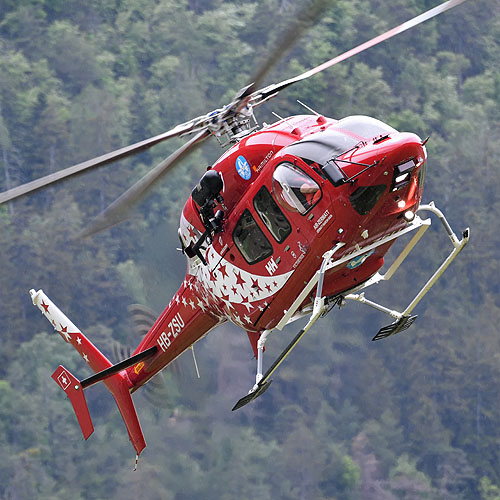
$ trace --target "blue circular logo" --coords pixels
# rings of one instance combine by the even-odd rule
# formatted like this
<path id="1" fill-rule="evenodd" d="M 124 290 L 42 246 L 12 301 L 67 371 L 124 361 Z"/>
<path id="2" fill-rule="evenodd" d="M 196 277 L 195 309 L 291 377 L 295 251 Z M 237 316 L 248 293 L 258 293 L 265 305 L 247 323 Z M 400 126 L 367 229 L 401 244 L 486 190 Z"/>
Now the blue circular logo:
<path id="1" fill-rule="evenodd" d="M 240 176 L 245 180 L 249 180 L 251 177 L 251 169 L 249 164 L 247 160 L 243 156 L 239 156 L 236 160 L 235 165 L 237 171 Z"/>

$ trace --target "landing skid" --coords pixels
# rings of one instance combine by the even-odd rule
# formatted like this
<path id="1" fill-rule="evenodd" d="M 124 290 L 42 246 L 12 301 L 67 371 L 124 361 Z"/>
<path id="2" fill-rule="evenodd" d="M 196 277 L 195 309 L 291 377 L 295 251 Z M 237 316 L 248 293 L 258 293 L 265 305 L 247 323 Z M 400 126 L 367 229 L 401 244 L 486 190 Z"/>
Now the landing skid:
<path id="1" fill-rule="evenodd" d="M 244 406 L 264 393 L 269 387 L 272 381 L 270 378 L 273 373 L 298 343 L 306 333 L 325 311 L 325 297 L 322 297 L 322 293 L 324 274 L 326 271 L 327 264 L 331 256 L 343 245 L 338 243 L 335 247 L 324 255 L 322 264 L 318 273 L 318 285 L 312 313 L 308 322 L 300 331 L 275 361 L 263 376 L 262 373 L 262 368 L 264 345 L 268 335 L 273 330 L 267 330 L 262 333 L 257 345 L 257 367 L 256 382 L 254 386 L 247 395 L 240 399 L 232 409 L 234 411 Z"/>
<path id="2" fill-rule="evenodd" d="M 381 328 L 377 334 L 373 337 L 372 341 L 383 339 L 395 334 L 403 331 L 409 328 L 413 323 L 417 317 L 417 314 L 412 316 L 405 316 L 396 321 L 389 325 Z"/>
<path id="3" fill-rule="evenodd" d="M 275 326 L 280 330 L 287 324 L 292 322 L 311 313 L 308 322 L 276 360 L 263 376 L 262 369 L 264 345 L 271 330 L 264 331 L 259 339 L 257 347 L 257 366 L 256 383 L 246 396 L 240 399 L 233 408 L 233 411 L 239 409 L 263 394 L 269 387 L 272 381 L 270 377 L 312 326 L 320 317 L 328 312 L 325 304 L 328 299 L 322 296 L 324 274 L 328 270 L 347 263 L 373 249 L 412 231 L 416 232 L 406 246 L 384 274 L 377 273 L 367 281 L 348 294 L 334 299 L 341 299 L 341 306 L 348 300 L 353 300 L 369 306 L 387 314 L 394 318 L 394 322 L 380 329 L 378 333 L 373 337 L 372 341 L 380 340 L 406 330 L 411 326 L 418 316 L 410 314 L 416 306 L 435 283 L 468 242 L 470 232 L 469 228 L 463 231 L 460 241 L 451 228 L 443 213 L 432 202 L 427 205 L 421 205 L 417 211 L 428 211 L 438 216 L 453 245 L 452 251 L 413 299 L 403 312 L 390 309 L 366 298 L 362 290 L 370 286 L 390 279 L 420 239 L 431 224 L 430 219 L 422 220 L 416 213 L 413 220 L 409 222 L 408 226 L 373 243 L 362 248 L 358 246 L 354 251 L 337 259 L 333 258 L 337 252 L 344 244 L 340 243 L 323 255 L 323 259 L 320 269 L 314 275 L 296 299 L 288 311 L 284 311 L 283 319 Z M 316 285 L 316 295 L 313 307 L 298 309 L 309 295 Z"/>

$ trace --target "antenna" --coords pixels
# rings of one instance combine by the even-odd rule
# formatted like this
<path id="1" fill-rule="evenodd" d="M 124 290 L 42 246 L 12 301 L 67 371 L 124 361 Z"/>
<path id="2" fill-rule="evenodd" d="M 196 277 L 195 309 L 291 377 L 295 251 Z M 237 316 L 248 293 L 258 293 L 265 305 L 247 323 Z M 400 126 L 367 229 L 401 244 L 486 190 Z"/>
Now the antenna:
<path id="1" fill-rule="evenodd" d="M 200 379 L 200 375 L 196 358 L 195 356 L 194 347 L 195 346 L 191 345 L 191 349 L 194 363 L 198 379 L 199 377 Z"/>
<path id="2" fill-rule="evenodd" d="M 320 113 L 317 112 L 299 100 L 297 98 L 297 102 L 306 109 L 308 110 L 317 116 L 321 116 Z"/>
<path id="3" fill-rule="evenodd" d="M 288 123 L 288 118 L 284 118 L 280 116 L 276 113 L 274 111 L 270 112 L 279 119 L 283 121 L 293 130 L 295 127 Z"/>

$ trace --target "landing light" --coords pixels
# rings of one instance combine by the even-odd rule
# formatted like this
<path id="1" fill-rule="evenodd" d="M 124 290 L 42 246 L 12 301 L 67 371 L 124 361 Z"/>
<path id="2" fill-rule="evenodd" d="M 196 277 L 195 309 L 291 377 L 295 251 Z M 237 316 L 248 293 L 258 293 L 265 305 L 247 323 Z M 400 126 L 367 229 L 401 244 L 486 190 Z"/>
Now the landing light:
<path id="1" fill-rule="evenodd" d="M 404 173 L 404 174 L 397 176 L 395 180 L 395 184 L 397 185 L 409 179 L 410 175 L 409 173 Z"/>
<path id="2" fill-rule="evenodd" d="M 406 203 L 404 200 L 400 200 L 397 204 L 398 208 L 402 209 L 403 208 L 405 207 Z"/>
<path id="3" fill-rule="evenodd" d="M 407 221 L 410 222 L 414 219 L 415 215 L 411 210 L 409 210 L 405 212 L 404 216 Z"/>

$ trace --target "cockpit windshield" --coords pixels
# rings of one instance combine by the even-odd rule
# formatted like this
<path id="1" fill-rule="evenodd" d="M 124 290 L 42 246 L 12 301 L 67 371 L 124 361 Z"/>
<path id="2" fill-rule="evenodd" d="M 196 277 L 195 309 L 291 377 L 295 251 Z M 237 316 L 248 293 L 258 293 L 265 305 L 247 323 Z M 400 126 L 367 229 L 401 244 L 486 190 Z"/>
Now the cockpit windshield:
<path id="1" fill-rule="evenodd" d="M 335 126 L 341 129 L 349 131 L 367 139 L 371 139 L 377 136 L 388 134 L 396 133 L 397 130 L 383 122 L 372 117 L 361 115 L 355 115 L 353 116 L 349 116 L 339 120 Z"/>
<path id="2" fill-rule="evenodd" d="M 290 163 L 285 162 L 278 165 L 274 172 L 272 182 L 274 195 L 280 204 L 286 209 L 292 212 L 297 212 L 303 215 L 321 199 L 321 191 L 319 185 L 309 176 L 297 167 Z"/>
<path id="3" fill-rule="evenodd" d="M 321 166 L 325 165 L 329 160 L 351 149 L 360 141 L 338 130 L 330 130 L 316 133 L 306 138 L 296 142 L 286 147 L 285 152 L 316 163 Z"/>

